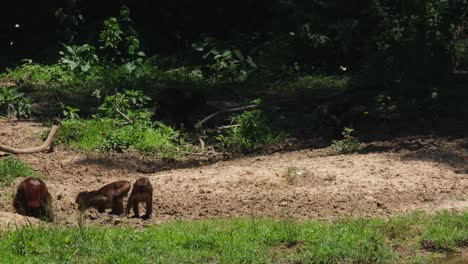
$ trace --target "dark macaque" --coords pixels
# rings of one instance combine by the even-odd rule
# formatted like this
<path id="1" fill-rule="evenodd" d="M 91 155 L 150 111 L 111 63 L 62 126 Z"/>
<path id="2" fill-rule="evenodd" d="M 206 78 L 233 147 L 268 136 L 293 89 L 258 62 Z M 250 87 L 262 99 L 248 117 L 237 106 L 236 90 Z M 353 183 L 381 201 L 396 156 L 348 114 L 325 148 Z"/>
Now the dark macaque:
<path id="1" fill-rule="evenodd" d="M 20 183 L 18 187 L 13 203 L 13 207 L 14 207 L 17 213 L 27 216 L 31 216 L 48 221 L 54 221 L 54 215 L 52 209 L 51 196 L 45 184 L 41 179 L 35 178 L 27 178 Z"/>
<path id="2" fill-rule="evenodd" d="M 325 126 L 332 127 L 336 130 L 336 134 L 339 135 L 344 127 L 354 127 L 357 120 L 361 119 L 365 114 L 365 109 L 362 105 L 348 101 L 344 101 L 342 102 L 331 102 L 320 105 L 317 109 L 318 110 L 319 120 L 321 123 L 321 127 Z"/>
<path id="3" fill-rule="evenodd" d="M 175 125 L 187 128 L 192 129 L 194 124 L 189 120 L 193 115 L 195 113 L 202 111 L 206 106 L 206 100 L 203 94 L 193 91 L 182 90 L 176 89 L 165 89 L 160 92 L 156 97 L 156 116 L 162 118 L 175 123 Z"/>
<path id="4" fill-rule="evenodd" d="M 84 192 L 80 192 L 76 198 L 76 202 L 80 211 L 84 211 L 88 208 L 96 208 L 100 213 L 104 213 L 106 209 L 110 208 L 113 210 L 109 213 L 119 215 L 124 213 L 123 199 L 126 197 L 131 187 L 131 183 L 128 181 L 118 181 L 106 185 L 96 191 Z"/>
<path id="5" fill-rule="evenodd" d="M 128 201 L 126 209 L 127 216 L 130 212 L 130 210 L 133 206 L 134 217 L 139 217 L 139 203 L 146 203 L 146 214 L 141 218 L 146 219 L 150 219 L 152 212 L 152 202 L 153 188 L 148 178 L 144 177 L 137 179 L 133 186 L 133 188 Z"/>

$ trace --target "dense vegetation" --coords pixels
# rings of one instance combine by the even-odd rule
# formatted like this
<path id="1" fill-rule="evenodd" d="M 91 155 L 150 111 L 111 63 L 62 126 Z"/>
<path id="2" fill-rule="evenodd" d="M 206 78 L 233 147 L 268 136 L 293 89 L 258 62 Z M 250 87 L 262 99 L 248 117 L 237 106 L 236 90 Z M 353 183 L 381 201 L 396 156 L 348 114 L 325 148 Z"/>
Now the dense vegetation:
<path id="1" fill-rule="evenodd" d="M 360 119 L 375 126 L 380 123 L 386 125 L 417 120 L 423 128 L 436 129 L 445 126 L 440 123 L 449 117 L 464 117 L 468 112 L 465 102 L 468 64 L 467 15 L 468 5 L 465 0 L 446 1 L 442 0 L 398 2 L 377 0 L 366 0 L 351 4 L 345 1 L 238 1 L 234 3 L 191 3 L 184 1 L 154 5 L 147 1 L 123 5 L 107 1 L 97 2 L 78 0 L 64 2 L 62 6 L 50 3 L 41 5 L 31 17 L 22 19 L 10 17 L 9 23 L 15 26 L 5 32 L 11 41 L 8 51 L 7 70 L 1 76 L 2 93 L 0 111 L 9 116 L 29 117 L 32 113 L 60 116 L 64 125 L 60 142 L 86 150 L 113 150 L 136 149 L 146 153 L 157 153 L 161 156 L 174 156 L 187 151 L 188 143 L 204 138 L 214 148 L 245 152 L 280 142 L 286 135 L 311 137 L 330 134 L 323 124 L 334 127 L 333 137 L 339 137 L 345 126 L 356 126 L 351 120 Z M 179 125 L 164 118 L 156 105 L 160 93 L 168 89 L 199 92 L 208 100 L 229 102 L 237 107 L 257 101 L 258 109 L 241 114 L 224 115 L 207 126 L 229 126 L 216 134 L 206 130 L 179 132 L 167 126 Z M 32 27 L 42 32 L 54 28 L 60 33 L 46 38 L 37 44 L 46 56 L 28 56 L 27 48 L 22 41 Z M 349 117 L 342 113 L 328 113 L 328 117 L 321 116 L 319 105 L 338 100 L 339 104 L 347 103 L 362 106 L 364 110 Z M 46 16 L 41 10 L 55 10 L 55 24 L 48 20 L 37 22 L 33 16 Z M 192 118 L 192 124 L 211 113 L 205 109 Z M 361 127 L 354 127 L 354 133 L 362 135 Z M 99 133 L 100 129 L 110 129 L 113 133 Z M 31 108 L 31 100 L 42 107 Z"/>

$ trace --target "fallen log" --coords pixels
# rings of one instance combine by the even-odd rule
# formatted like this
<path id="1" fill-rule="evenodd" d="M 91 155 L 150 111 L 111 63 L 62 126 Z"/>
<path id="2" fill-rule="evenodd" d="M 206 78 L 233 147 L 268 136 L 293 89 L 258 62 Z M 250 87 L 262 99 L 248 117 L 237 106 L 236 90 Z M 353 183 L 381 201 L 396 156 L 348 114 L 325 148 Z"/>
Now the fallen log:
<path id="1" fill-rule="evenodd" d="M 53 141 L 59 126 L 52 126 L 52 127 L 47 138 L 44 143 L 41 146 L 28 148 L 21 149 L 23 148 L 16 148 L 4 145 L 0 145 L 0 151 L 1 151 L 13 154 L 28 154 L 42 152 L 47 151 L 52 152 L 53 150 Z"/>

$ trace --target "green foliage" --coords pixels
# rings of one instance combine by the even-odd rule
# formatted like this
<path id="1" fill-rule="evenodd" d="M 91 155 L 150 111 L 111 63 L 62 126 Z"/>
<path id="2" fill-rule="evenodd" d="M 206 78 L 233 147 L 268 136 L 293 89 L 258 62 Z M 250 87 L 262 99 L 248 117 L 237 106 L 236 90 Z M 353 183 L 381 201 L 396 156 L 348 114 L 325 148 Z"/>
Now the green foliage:
<path id="1" fill-rule="evenodd" d="M 312 95 L 317 96 L 330 94 L 344 91 L 350 86 L 350 82 L 349 77 L 340 76 L 332 75 L 306 75 L 300 77 L 293 81 L 287 82 L 276 87 L 272 87 L 273 91 L 284 94 L 293 94 L 298 93 L 306 95 Z"/>
<path id="2" fill-rule="evenodd" d="M 145 123 L 138 123 L 131 125 L 118 125 L 115 120 L 104 118 L 99 119 L 85 120 L 71 120 L 63 121 L 61 128 L 58 132 L 56 141 L 60 144 L 64 144 L 76 149 L 87 151 L 94 151 L 98 150 L 107 151 L 114 151 L 135 150 L 160 157 L 174 157 L 180 155 L 181 150 L 189 151 L 191 147 L 184 142 L 184 136 L 177 131 L 161 123 L 156 123 L 149 126 Z"/>
<path id="3" fill-rule="evenodd" d="M 77 149 L 88 151 L 98 150 L 107 151 L 112 151 L 137 150 L 141 152 L 162 157 L 173 157 L 179 155 L 181 149 L 189 150 L 189 146 L 184 141 L 184 136 L 177 131 L 159 122 L 153 123 L 151 119 L 152 112 L 144 108 L 147 102 L 150 98 L 144 95 L 142 91 L 128 90 L 124 90 L 124 92 L 105 97 L 103 102 L 98 109 L 98 114 L 94 115 L 92 120 L 79 120 L 77 115 L 78 109 L 70 107 L 64 107 L 64 116 L 66 117 L 62 122 L 62 126 L 58 133 L 56 141 L 60 144 L 65 144 Z"/>
<path id="4" fill-rule="evenodd" d="M 31 103 L 29 98 L 25 97 L 23 93 L 18 92 L 17 89 L 4 87 L 0 89 L 0 113 L 5 114 L 9 117 L 29 117 L 31 113 Z"/>
<path id="5" fill-rule="evenodd" d="M 111 17 L 104 21 L 104 27 L 99 36 L 99 41 L 104 45 L 100 48 L 105 51 L 104 58 L 109 63 L 123 64 L 130 73 L 138 66 L 134 65 L 142 62 L 141 57 L 146 56 L 140 49 L 140 41 L 137 33 L 133 27 L 133 22 L 130 17 L 130 11 L 126 6 L 122 6 L 120 12 L 119 18 Z"/>
<path id="6" fill-rule="evenodd" d="M 174 24 L 151 23 L 159 30 L 140 24 L 143 18 L 133 22 L 128 7 L 121 7 L 119 16 L 107 18 L 101 28 L 84 23 L 86 15 L 77 0 L 71 6 L 57 10 L 56 14 L 60 25 L 68 35 L 69 46 L 65 46 L 57 65 L 26 64 L 4 74 L 6 79 L 15 81 L 22 92 L 29 88 L 35 91 L 39 102 L 63 103 L 84 110 L 97 104 L 89 96 L 96 90 L 102 98 L 115 92 L 137 88 L 152 96 L 163 88 L 188 88 L 209 90 L 210 95 L 237 96 L 242 97 L 250 93 L 257 98 L 259 94 L 286 96 L 295 94 L 316 96 L 348 88 L 358 73 L 366 88 L 391 91 L 387 94 L 393 101 L 380 103 L 394 105 L 395 101 L 404 99 L 415 108 L 427 107 L 431 113 L 442 112 L 444 108 L 455 107 L 451 100 L 458 102 L 451 85 L 439 85 L 448 78 L 453 67 L 463 71 L 466 67 L 466 32 L 467 2 L 463 0 L 449 1 L 441 0 L 397 2 L 388 0 L 372 0 L 357 5 L 344 1 L 299 1 L 285 0 L 271 3 L 266 14 L 246 14 L 245 19 L 232 18 L 230 23 L 215 23 L 233 13 L 238 13 L 236 7 L 226 4 L 215 6 L 205 3 L 184 12 L 176 12 L 166 4 L 141 9 L 146 18 L 170 16 Z M 445 97 L 445 102 L 427 99 L 435 86 L 440 97 Z M 142 48 L 161 51 L 161 55 L 155 54 L 147 60 Z M 385 110 L 378 113 L 384 119 L 395 114 Z M 145 33 L 140 36 L 135 30 L 136 26 Z M 239 1 L 239 8 L 251 5 Z M 205 18 L 211 20 L 207 29 Z M 114 9 L 121 3 L 113 3 Z"/>
<path id="7" fill-rule="evenodd" d="M 440 223 L 444 223 L 447 240 L 441 241 L 441 246 L 451 243 L 452 238 L 460 237 L 457 233 L 466 234 L 468 228 L 466 224 L 467 213 L 443 212 L 432 215 L 423 213 L 406 215 L 388 219 L 349 219 L 332 222 L 311 220 L 303 221 L 248 218 L 240 219 L 221 219 L 197 221 L 179 221 L 154 225 L 141 229 L 115 226 L 109 227 L 69 227 L 54 225 L 47 227 L 24 227 L 16 230 L 3 232 L 0 242 L 0 258 L 7 263 L 54 262 L 89 263 L 208 263 L 341 263 L 408 263 L 408 258 L 414 261 L 421 258 L 418 252 L 419 240 L 432 232 Z M 393 228 L 408 231 L 402 233 L 406 244 L 401 244 L 401 240 L 386 232 Z M 405 255 L 400 255 L 396 248 L 405 248 Z M 426 257 L 425 262 L 431 261 Z"/>
<path id="8" fill-rule="evenodd" d="M 118 92 L 114 95 L 104 97 L 104 101 L 98 109 L 98 115 L 103 117 L 116 119 L 120 119 L 125 118 L 117 111 L 119 111 L 131 119 L 135 122 L 144 120 L 148 120 L 151 116 L 151 112 L 143 110 L 150 99 L 150 97 L 146 96 L 142 91 L 134 90 L 124 90 L 122 94 Z"/>
<path id="9" fill-rule="evenodd" d="M 340 140 L 334 140 L 331 145 L 332 150 L 339 153 L 349 153 L 357 151 L 360 147 L 360 143 L 358 139 L 351 135 L 354 131 L 354 129 L 345 127 L 342 133 L 344 139 Z"/>
<path id="10" fill-rule="evenodd" d="M 113 48 L 113 49 L 117 48 L 122 40 L 123 34 L 124 34 L 121 29 L 119 24 L 116 18 L 110 18 L 104 21 L 104 28 L 100 33 L 100 40 L 104 45 L 104 47 Z"/>
<path id="11" fill-rule="evenodd" d="M 226 135 L 220 135 L 215 138 L 220 142 L 220 147 L 228 149 L 238 152 L 249 152 L 260 147 L 277 144 L 283 140 L 285 136 L 283 133 L 273 131 L 269 126 L 270 122 L 268 118 L 262 110 L 254 109 L 232 117 L 232 122 L 234 126 L 228 130 Z"/>
<path id="12" fill-rule="evenodd" d="M 7 157 L 0 159 L 0 185 L 6 186 L 10 186 L 14 183 L 16 178 L 21 177 L 36 177 L 39 175 L 34 170 L 22 161 L 17 159 L 13 156 L 7 156 Z"/>
<path id="13" fill-rule="evenodd" d="M 118 66 L 122 66 L 130 73 L 143 62 L 141 58 L 146 55 L 140 49 L 140 43 L 136 31 L 131 27 L 132 22 L 129 16 L 129 10 L 124 5 L 121 10 L 119 19 L 112 17 L 104 21 L 104 26 L 99 35 L 99 40 L 103 45 L 100 49 L 104 52 L 98 56 L 95 47 L 89 44 L 85 44 L 80 46 L 70 45 L 63 45 L 65 50 L 58 53 L 62 56 L 57 63 L 72 71 L 78 70 L 84 73 L 90 71 L 91 67 L 95 67 L 102 61 L 100 66 L 105 68 Z"/>
<path id="14" fill-rule="evenodd" d="M 45 88 L 51 85 L 55 86 L 57 82 L 58 83 L 69 83 L 75 76 L 69 72 L 58 64 L 48 65 L 43 65 L 32 63 L 32 61 L 27 61 L 20 66 L 13 69 L 7 69 L 7 72 L 3 74 L 3 78 L 16 82 L 20 88 L 26 89 L 35 88 Z"/>
<path id="15" fill-rule="evenodd" d="M 196 89 L 215 89 L 215 83 L 212 83 L 191 73 L 191 71 L 182 68 L 175 71 L 164 71 L 154 68 L 150 60 L 146 60 L 140 63 L 136 63 L 132 72 L 129 72 L 126 65 L 112 65 L 104 67 L 99 64 L 93 66 L 86 72 L 81 72 L 71 71 L 58 64 L 48 65 L 43 65 L 31 63 L 26 63 L 14 69 L 9 70 L 0 76 L 0 80 L 14 82 L 20 91 L 29 92 L 35 101 L 53 107 L 62 103 L 74 108 L 87 109 L 95 106 L 103 100 L 108 95 L 115 95 L 116 87 L 118 88 L 119 94 L 125 94 L 125 90 L 129 91 L 136 87 L 153 96 L 160 90 L 174 87 Z M 219 93 L 220 89 L 216 89 Z"/>
<path id="16" fill-rule="evenodd" d="M 380 120 L 391 120 L 399 115 L 398 107 L 397 104 L 394 99 L 390 96 L 384 93 L 382 93 L 377 95 L 374 99 L 374 111 L 373 115 L 379 119 Z"/>
<path id="17" fill-rule="evenodd" d="M 142 91 L 128 90 L 124 90 L 124 92 L 105 97 L 103 102 L 98 109 L 98 114 L 93 116 L 92 120 L 78 120 L 76 113 L 78 109 L 66 107 L 64 112 L 65 118 L 57 137 L 57 142 L 71 146 L 74 148 L 89 151 L 95 150 L 112 151 L 121 151 L 134 149 L 142 152 L 163 157 L 171 157 L 179 155 L 181 149 L 189 150 L 189 146 L 184 141 L 184 136 L 177 131 L 159 122 L 153 123 L 151 119 L 152 112 L 144 108 L 147 102 L 150 98 L 144 95 Z"/>
<path id="18" fill-rule="evenodd" d="M 75 120 L 80 118 L 78 113 L 80 110 L 80 109 L 69 106 L 62 105 L 62 113 L 64 117 L 64 120 Z"/>
<path id="19" fill-rule="evenodd" d="M 81 94 L 90 93 L 86 90 L 91 88 L 94 84 L 88 80 L 87 75 L 77 74 L 58 64 L 48 65 L 42 65 L 33 63 L 29 61 L 14 69 L 9 69 L 0 78 L 1 79 L 12 80 L 20 91 L 29 92 L 35 101 L 53 106 L 59 102 L 64 102 L 68 98 L 73 97 L 77 97 Z M 93 70 L 92 68 L 88 74 Z"/>
<path id="20" fill-rule="evenodd" d="M 461 40 L 455 43 L 455 55 L 454 53 L 455 66 L 458 70 L 467 71 L 468 71 L 468 40 Z"/>
<path id="21" fill-rule="evenodd" d="M 82 72 L 88 72 L 92 66 L 98 63 L 99 59 L 97 55 L 93 46 L 86 44 L 79 46 L 70 46 L 63 44 L 65 50 L 58 53 L 62 56 L 61 57 L 58 62 L 58 63 L 64 67 L 72 71 L 78 70 Z"/>
<path id="22" fill-rule="evenodd" d="M 439 80 L 447 77 L 452 66 L 452 58 L 455 52 L 454 45 L 455 25 L 460 25 L 466 14 L 467 1 L 430 0 L 423 3 L 416 1 L 409 1 L 405 3 L 397 3 L 387 0 L 374 0 L 372 10 L 376 16 L 380 18 L 380 22 L 376 24 L 377 31 L 373 37 L 375 50 L 375 61 L 369 58 L 373 73 L 381 80 L 396 85 L 412 80 L 423 81 L 430 81 Z"/>
<path id="23" fill-rule="evenodd" d="M 202 59 L 205 59 L 209 70 L 208 75 L 218 80 L 232 82 L 242 82 L 246 80 L 249 74 L 255 70 L 257 66 L 250 56 L 245 56 L 243 52 L 240 49 L 225 42 L 219 41 L 213 38 L 207 37 L 200 43 L 195 43 L 191 45 L 196 51 L 205 52 Z"/>

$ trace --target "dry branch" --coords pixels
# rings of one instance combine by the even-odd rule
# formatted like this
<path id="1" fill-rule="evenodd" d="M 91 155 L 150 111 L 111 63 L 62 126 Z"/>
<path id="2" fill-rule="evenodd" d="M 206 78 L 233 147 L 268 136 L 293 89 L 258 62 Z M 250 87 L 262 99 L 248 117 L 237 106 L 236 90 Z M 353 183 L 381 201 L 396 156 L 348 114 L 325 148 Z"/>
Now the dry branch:
<path id="1" fill-rule="evenodd" d="M 22 149 L 3 145 L 0 145 L 0 151 L 1 151 L 14 154 L 26 154 L 42 152 L 47 151 L 51 152 L 53 149 L 53 141 L 59 126 L 53 126 L 50 131 L 48 136 L 44 143 L 41 146 Z"/>
<path id="2" fill-rule="evenodd" d="M 201 128 L 202 124 L 209 120 L 215 116 L 222 113 L 233 112 L 245 110 L 256 108 L 259 106 L 257 105 L 247 105 L 249 106 L 240 107 L 229 109 L 224 109 L 211 114 L 200 121 L 194 127 L 198 129 Z"/>
<path id="3" fill-rule="evenodd" d="M 122 112 L 116 107 L 115 108 L 116 112 L 126 119 L 130 124 L 133 124 L 133 121 L 126 115 Z"/>

